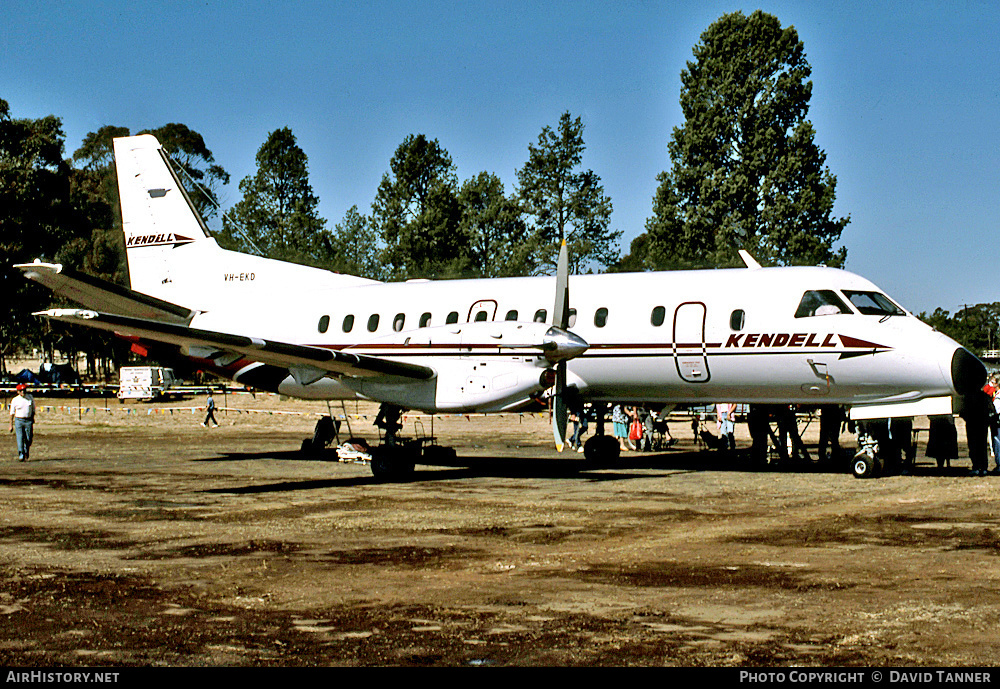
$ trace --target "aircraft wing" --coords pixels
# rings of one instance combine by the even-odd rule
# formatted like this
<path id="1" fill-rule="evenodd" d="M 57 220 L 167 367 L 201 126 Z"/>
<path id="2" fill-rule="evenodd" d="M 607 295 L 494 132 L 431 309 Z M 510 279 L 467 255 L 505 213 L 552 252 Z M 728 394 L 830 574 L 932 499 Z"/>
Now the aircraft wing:
<path id="1" fill-rule="evenodd" d="M 97 311 L 113 313 L 139 318 L 178 324 L 188 324 L 196 313 L 190 309 L 131 290 L 125 287 L 78 272 L 58 264 L 35 262 L 13 266 L 23 271 L 26 277 L 45 286 L 57 294 Z"/>
<path id="2" fill-rule="evenodd" d="M 306 379 L 317 380 L 326 375 L 360 377 L 392 376 L 412 380 L 427 380 L 435 375 L 434 370 L 421 365 L 370 356 L 227 333 L 192 328 L 185 324 L 163 322 L 122 315 L 102 313 L 86 309 L 52 309 L 34 314 L 51 319 L 110 331 L 120 334 L 176 345 L 206 353 L 205 359 L 228 353 L 240 354 L 250 360 L 289 368 L 293 375 Z"/>

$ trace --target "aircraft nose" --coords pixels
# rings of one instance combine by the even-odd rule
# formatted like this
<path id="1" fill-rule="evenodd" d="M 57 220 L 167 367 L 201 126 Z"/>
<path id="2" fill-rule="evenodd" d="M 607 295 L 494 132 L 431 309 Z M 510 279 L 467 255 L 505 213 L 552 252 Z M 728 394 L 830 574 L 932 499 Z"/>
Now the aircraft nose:
<path id="1" fill-rule="evenodd" d="M 987 381 L 987 370 L 984 364 L 976 357 L 963 347 L 958 347 L 952 356 L 951 366 L 952 384 L 956 392 L 961 395 L 967 395 L 981 390 Z"/>

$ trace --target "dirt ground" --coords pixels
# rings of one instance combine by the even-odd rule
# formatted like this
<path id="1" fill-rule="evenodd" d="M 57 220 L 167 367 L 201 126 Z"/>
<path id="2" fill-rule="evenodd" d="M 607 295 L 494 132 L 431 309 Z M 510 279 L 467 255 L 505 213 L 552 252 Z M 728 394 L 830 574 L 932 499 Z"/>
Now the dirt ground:
<path id="1" fill-rule="evenodd" d="M 155 405 L 42 398 L 31 462 L 16 463 L 11 436 L 0 469 L 0 663 L 11 666 L 994 666 L 999 658 L 996 636 L 1000 612 L 998 477 L 967 477 L 967 455 L 941 470 L 920 451 L 912 474 L 860 481 L 845 471 L 850 453 L 837 471 L 812 465 L 760 471 L 696 446 L 686 419 L 670 425 L 679 444 L 661 453 L 627 453 L 613 469 L 582 470 L 578 454 L 553 452 L 547 416 L 435 417 L 432 433 L 459 452 L 453 466 L 419 466 L 414 480 L 401 484 L 376 484 L 367 465 L 304 458 L 297 451 L 324 406 L 265 396 L 234 395 L 218 400 L 220 428 L 203 428 L 200 397 Z M 352 432 L 373 439 L 374 408 L 347 405 Z M 410 416 L 405 433 L 431 432 L 431 419 Z M 818 422 L 805 431 L 814 442 Z"/>

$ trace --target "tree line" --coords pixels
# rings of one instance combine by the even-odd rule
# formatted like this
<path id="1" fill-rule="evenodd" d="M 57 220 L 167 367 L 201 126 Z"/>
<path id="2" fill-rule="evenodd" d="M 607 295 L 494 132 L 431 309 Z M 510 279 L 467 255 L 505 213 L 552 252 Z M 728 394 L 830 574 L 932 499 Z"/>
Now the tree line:
<path id="1" fill-rule="evenodd" d="M 545 273 L 555 265 L 553 248 L 564 238 L 573 251 L 576 270 L 608 270 L 617 262 L 620 231 L 610 229 L 612 206 L 596 173 L 582 168 L 584 145 L 582 119 L 564 113 L 555 128 L 545 126 L 518 175 L 519 187 L 509 195 L 497 174 L 482 172 L 460 183 L 451 157 L 439 142 L 422 134 L 407 136 L 394 153 L 367 215 L 354 205 L 331 230 L 317 212 L 319 202 L 308 180 L 308 158 L 287 126 L 271 132 L 256 154 L 256 171 L 239 182 L 242 198 L 221 217 L 220 244 L 229 248 L 380 280 L 417 278 L 492 277 Z M 0 317 L 0 372 L 6 372 L 6 359 L 16 351 L 36 347 L 51 361 L 54 351 L 86 353 L 86 373 L 106 377 L 128 357 L 128 345 L 102 333 L 53 325 L 29 315 L 51 304 L 53 296 L 25 278 L 11 266 L 41 257 L 118 284 L 129 285 L 112 140 L 133 133 L 126 127 L 108 125 L 88 134 L 76 152 L 65 158 L 62 124 L 54 115 L 35 120 L 13 118 L 8 103 L 0 98 L 0 279 L 7 296 Z M 218 194 L 231 177 L 215 160 L 202 135 L 183 124 L 174 123 L 134 133 L 155 135 L 174 162 L 199 213 L 208 220 L 219 214 Z"/>
<path id="2" fill-rule="evenodd" d="M 674 128 L 667 144 L 669 167 L 660 174 L 645 228 L 621 255 L 621 230 L 612 226 L 613 205 L 596 171 L 586 168 L 583 120 L 566 111 L 527 145 L 527 156 L 509 193 L 496 173 L 483 171 L 461 181 L 451 156 L 439 141 L 426 134 L 410 134 L 397 146 L 370 205 L 354 204 L 332 227 L 318 212 L 319 201 L 309 182 L 308 159 L 288 126 L 273 130 L 256 153 L 256 171 L 238 182 L 240 199 L 223 215 L 218 208 L 219 191 L 231 180 L 198 132 L 178 122 L 137 132 L 154 134 L 182 170 L 182 181 L 206 220 L 220 215 L 216 239 L 225 247 L 381 280 L 420 278 L 495 277 L 552 273 L 561 240 L 568 244 L 573 272 L 628 271 L 740 266 L 739 249 L 746 249 L 763 265 L 844 265 L 848 252 L 837 244 L 850 218 L 833 215 L 836 185 L 808 117 L 811 69 L 796 30 L 766 12 L 727 14 L 706 28 L 681 74 L 682 125 Z M 0 98 L 0 283 L 6 297 L 0 308 L 0 373 L 11 353 L 29 347 L 87 352 L 87 373 L 106 374 L 128 357 L 128 345 L 99 333 L 53 326 L 29 314 L 51 304 L 53 295 L 26 280 L 10 266 L 38 258 L 52 260 L 120 284 L 128 285 L 111 139 L 132 133 L 125 127 L 109 125 L 87 135 L 79 148 L 66 158 L 61 120 L 56 117 L 17 119 Z M 920 317 L 977 352 L 987 348 L 997 331 L 1000 303 L 951 314 L 940 309 Z"/>
<path id="3" fill-rule="evenodd" d="M 331 231 L 317 212 L 318 201 L 308 180 L 308 159 L 288 127 L 273 131 L 256 154 L 257 171 L 240 182 L 241 199 L 223 218 L 219 240 L 222 246 L 381 280 L 402 280 L 414 278 L 495 277 L 545 273 L 555 265 L 553 248 L 565 238 L 574 256 L 576 269 L 606 270 L 617 263 L 620 231 L 611 229 L 612 204 L 594 170 L 583 169 L 583 120 L 565 112 L 554 127 L 544 126 L 536 144 L 528 145 L 528 160 L 517 172 L 518 186 L 508 195 L 498 175 L 483 171 L 460 183 L 452 157 L 440 142 L 424 134 L 410 135 L 396 148 L 367 214 L 353 205 Z"/>

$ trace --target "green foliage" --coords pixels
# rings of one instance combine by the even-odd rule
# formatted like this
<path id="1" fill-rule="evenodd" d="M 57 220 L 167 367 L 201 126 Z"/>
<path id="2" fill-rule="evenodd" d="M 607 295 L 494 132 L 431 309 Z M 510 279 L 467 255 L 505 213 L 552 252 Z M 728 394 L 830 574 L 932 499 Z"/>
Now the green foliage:
<path id="1" fill-rule="evenodd" d="M 343 221 L 337 224 L 333 233 L 325 233 L 323 254 L 326 258 L 325 267 L 341 273 L 380 280 L 386 279 L 387 270 L 381 259 L 382 249 L 377 231 L 368 217 L 359 213 L 357 206 L 353 206 L 346 212 Z"/>
<path id="2" fill-rule="evenodd" d="M 964 307 L 953 315 L 941 308 L 937 308 L 929 315 L 924 312 L 919 314 L 919 318 L 932 327 L 953 339 L 978 356 L 987 350 L 1000 349 L 1000 302 L 993 302 Z"/>
<path id="3" fill-rule="evenodd" d="M 741 265 L 737 250 L 746 249 L 764 265 L 822 264 L 841 267 L 846 259 L 846 248 L 834 249 L 849 218 L 832 218 L 836 180 L 825 166 L 825 153 L 816 146 L 814 129 L 806 117 L 812 88 L 811 71 L 795 28 L 782 28 L 777 18 L 757 10 L 748 17 L 741 12 L 724 15 L 704 32 L 694 51 L 695 58 L 682 73 L 681 105 L 686 122 L 674 130 L 669 146 L 672 168 L 658 176 L 659 186 L 653 200 L 653 214 L 645 224 L 648 237 L 633 246 L 627 265 L 658 269 Z"/>
<path id="4" fill-rule="evenodd" d="M 50 299 L 47 290 L 25 280 L 12 264 L 28 262 L 36 258 L 53 258 L 61 245 L 79 229 L 79 220 L 71 202 L 69 166 L 62 160 L 64 142 L 61 121 L 52 115 L 35 120 L 11 118 L 7 101 L 0 99 L 0 289 L 5 297 L 0 303 L 0 368 L 4 367 L 3 358 L 29 342 L 40 343 L 46 334 L 40 320 L 30 316 L 31 312 L 45 307 Z"/>
<path id="5" fill-rule="evenodd" d="M 593 171 L 580 169 L 585 148 L 582 121 L 566 112 L 561 116 L 557 130 L 545 125 L 536 144 L 529 144 L 529 159 L 518 172 L 518 196 L 524 210 L 533 220 L 530 251 L 533 259 L 532 273 L 554 270 L 561 242 L 565 239 L 569 250 L 571 269 L 575 273 L 592 262 L 607 267 L 618 260 L 618 241 L 622 232 L 609 230 L 612 208 L 611 199 L 605 195 L 599 177 Z"/>
<path id="6" fill-rule="evenodd" d="M 468 269 L 469 237 L 461 226 L 461 213 L 457 197 L 457 177 L 451 157 L 438 142 L 421 135 L 408 135 L 397 149 L 390 161 L 390 170 L 383 177 L 372 205 L 372 221 L 384 244 L 383 260 L 390 268 L 391 276 L 398 279 L 458 276 Z"/>
<path id="7" fill-rule="evenodd" d="M 202 135 L 183 124 L 169 123 L 159 128 L 143 130 L 138 134 L 151 134 L 155 136 L 165 151 L 186 173 L 179 176 L 198 212 L 206 219 L 212 218 L 218 210 L 218 187 L 229 183 L 230 175 L 225 169 L 216 164 L 212 152 L 207 148 Z M 82 172 L 94 175 L 98 181 L 101 195 L 113 210 L 116 226 L 120 230 L 118 190 L 113 157 L 113 138 L 130 136 L 129 128 L 109 125 L 87 134 L 80 147 L 73 153 L 73 161 Z"/>
<path id="8" fill-rule="evenodd" d="M 113 150 L 113 138 L 130 136 L 130 130 L 125 127 L 109 125 L 87 134 L 71 159 L 76 166 L 71 172 L 71 184 L 75 206 L 83 213 L 90 231 L 62 249 L 60 262 L 109 281 L 127 285 L 128 277 L 121 223 L 119 196 Z M 202 136 L 183 124 L 171 123 L 159 128 L 140 132 L 153 134 L 173 161 L 187 172 L 179 176 L 193 202 L 203 217 L 210 218 L 216 211 L 217 186 L 229 182 L 229 174 L 214 162 L 213 154 L 207 147 Z"/>
<path id="9" fill-rule="evenodd" d="M 51 353 L 52 348 L 86 352 L 89 371 L 110 370 L 109 361 L 121 362 L 129 347 L 111 334 L 54 326 L 29 314 L 59 300 L 10 266 L 38 258 L 57 261 L 67 266 L 119 284 L 128 284 L 113 154 L 112 138 L 130 134 L 126 127 L 107 126 L 88 134 L 70 162 L 63 159 L 64 137 L 60 120 L 53 116 L 32 120 L 11 118 L 7 102 L 0 100 L 0 285 L 7 297 L 0 308 L 0 335 L 5 353 L 30 345 Z M 209 190 L 217 183 L 226 183 L 229 175 L 215 163 L 201 136 L 183 125 L 169 124 L 153 132 L 172 156 L 180 159 L 197 183 Z M 202 199 L 202 209 L 209 216 L 213 210 L 210 203 L 186 181 L 194 199 Z"/>
<path id="10" fill-rule="evenodd" d="M 243 179 L 238 186 L 244 196 L 223 219 L 223 230 L 219 238 L 222 244 L 243 251 L 252 251 L 255 247 L 264 255 L 273 258 L 309 264 L 318 263 L 324 250 L 325 221 L 317 215 L 318 200 L 309 182 L 307 157 L 288 127 L 272 131 L 256 155 L 257 173 Z"/>
<path id="11" fill-rule="evenodd" d="M 201 134 L 180 123 L 169 123 L 159 128 L 140 131 L 138 134 L 153 134 L 174 163 L 180 165 L 191 179 L 182 174 L 180 176 L 196 209 L 206 220 L 211 218 L 216 214 L 218 206 L 218 187 L 229 183 L 230 175 L 225 169 L 215 163 L 213 154 L 207 147 Z"/>
<path id="12" fill-rule="evenodd" d="M 458 194 L 458 203 L 461 209 L 460 236 L 467 237 L 471 270 L 476 277 L 506 277 L 523 275 L 530 250 L 528 229 L 517 201 L 505 195 L 503 183 L 496 175 L 484 172 L 464 182 Z"/>

